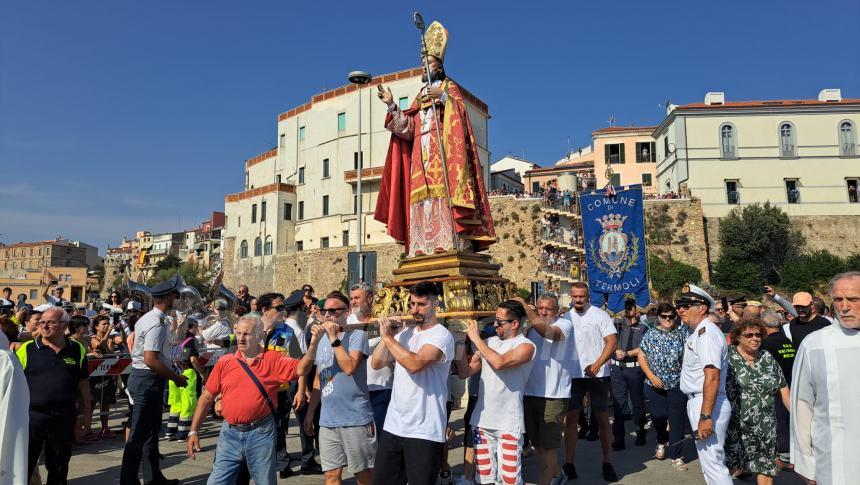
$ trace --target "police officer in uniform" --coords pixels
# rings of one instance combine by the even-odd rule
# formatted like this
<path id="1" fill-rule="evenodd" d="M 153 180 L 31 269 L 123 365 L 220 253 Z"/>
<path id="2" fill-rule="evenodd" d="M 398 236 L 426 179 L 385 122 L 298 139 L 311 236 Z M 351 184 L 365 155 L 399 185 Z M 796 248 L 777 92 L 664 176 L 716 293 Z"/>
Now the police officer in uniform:
<path id="1" fill-rule="evenodd" d="M 143 458 L 143 475 L 145 484 L 161 485 L 178 484 L 178 480 L 169 480 L 161 473 L 158 446 L 158 436 L 162 426 L 164 392 L 167 380 L 171 380 L 179 387 L 187 386 L 187 378 L 172 370 L 170 359 L 169 321 L 167 313 L 172 310 L 182 285 L 177 275 L 151 289 L 154 307 L 137 321 L 135 327 L 136 336 L 132 353 L 132 369 L 128 382 L 128 390 L 134 403 L 130 433 L 124 449 L 120 481 L 120 485 L 139 485 L 138 474 Z"/>
<path id="2" fill-rule="evenodd" d="M 645 426 L 647 422 L 644 389 L 645 375 L 638 363 L 638 357 L 640 344 L 648 327 L 640 321 L 638 309 L 635 300 L 629 299 L 625 301 L 624 316 L 615 322 L 618 329 L 618 347 L 614 353 L 610 368 L 611 382 L 614 400 L 614 415 L 613 430 L 614 440 L 612 444 L 613 450 L 625 450 L 625 421 L 631 417 L 637 427 L 634 445 L 641 446 L 646 445 L 646 430 Z M 632 402 L 631 410 L 628 402 Z"/>
<path id="3" fill-rule="evenodd" d="M 724 334 L 707 316 L 715 301 L 706 291 L 693 285 L 687 285 L 676 302 L 677 312 L 684 323 L 689 326 L 692 334 L 686 341 L 680 380 L 681 391 L 688 395 L 687 410 L 692 428 L 697 431 L 696 447 L 704 477 L 709 485 L 734 483 L 725 464 L 724 444 L 731 413 L 731 406 L 725 394 L 726 375 L 728 368 L 728 350 Z"/>

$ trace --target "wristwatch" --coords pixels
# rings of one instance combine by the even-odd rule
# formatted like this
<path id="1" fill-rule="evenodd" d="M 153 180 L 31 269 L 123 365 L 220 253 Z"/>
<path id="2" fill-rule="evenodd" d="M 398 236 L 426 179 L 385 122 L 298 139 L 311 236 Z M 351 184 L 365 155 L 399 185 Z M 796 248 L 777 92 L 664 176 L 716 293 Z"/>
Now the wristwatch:
<path id="1" fill-rule="evenodd" d="M 338 338 L 331 342 L 331 347 L 337 347 L 341 346 L 341 340 Z"/>
<path id="2" fill-rule="evenodd" d="M 712 418 L 710 414 L 706 414 L 702 413 L 700 416 L 699 421 L 711 420 Z"/>

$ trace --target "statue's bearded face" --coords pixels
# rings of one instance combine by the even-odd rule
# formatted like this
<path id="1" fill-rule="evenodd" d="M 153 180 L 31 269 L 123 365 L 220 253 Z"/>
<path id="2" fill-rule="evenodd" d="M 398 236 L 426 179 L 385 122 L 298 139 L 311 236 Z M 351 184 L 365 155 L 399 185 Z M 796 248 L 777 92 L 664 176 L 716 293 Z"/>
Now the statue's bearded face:
<path id="1" fill-rule="evenodd" d="M 430 72 L 432 77 L 434 81 L 440 79 L 444 78 L 444 67 L 442 63 L 439 59 L 431 55 L 426 57 Z M 423 81 L 427 83 L 426 72 L 422 77 Z M 425 59 L 426 58 L 422 57 L 422 66 L 424 63 Z"/>

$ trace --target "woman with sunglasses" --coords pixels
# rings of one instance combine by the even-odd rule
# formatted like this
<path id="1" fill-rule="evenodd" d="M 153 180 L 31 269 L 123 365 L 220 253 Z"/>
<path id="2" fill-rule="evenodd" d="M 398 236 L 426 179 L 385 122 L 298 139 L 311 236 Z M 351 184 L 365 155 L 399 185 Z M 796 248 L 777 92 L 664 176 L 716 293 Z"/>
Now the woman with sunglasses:
<path id="1" fill-rule="evenodd" d="M 657 435 L 657 445 L 654 456 L 660 460 L 668 457 L 677 470 L 686 472 L 687 466 L 681 456 L 681 444 L 687 415 L 686 406 L 687 397 L 680 389 L 680 377 L 685 343 L 690 334 L 689 326 L 678 323 L 676 310 L 670 303 L 661 303 L 657 308 L 658 323 L 654 330 L 646 333 L 642 340 L 638 357 L 639 365 L 646 377 L 645 392 L 653 425 Z"/>
<path id="2" fill-rule="evenodd" d="M 789 389 L 782 371 L 777 362 L 770 353 L 761 351 L 762 340 L 766 333 L 766 328 L 757 318 L 739 322 L 730 334 L 732 344 L 728 352 L 729 367 L 726 382 L 726 394 L 732 405 L 732 413 L 726 440 L 726 465 L 737 475 L 743 472 L 756 473 L 758 485 L 771 484 L 777 471 L 776 422 L 774 407 L 775 394 L 779 394 L 787 410 L 790 405 Z"/>

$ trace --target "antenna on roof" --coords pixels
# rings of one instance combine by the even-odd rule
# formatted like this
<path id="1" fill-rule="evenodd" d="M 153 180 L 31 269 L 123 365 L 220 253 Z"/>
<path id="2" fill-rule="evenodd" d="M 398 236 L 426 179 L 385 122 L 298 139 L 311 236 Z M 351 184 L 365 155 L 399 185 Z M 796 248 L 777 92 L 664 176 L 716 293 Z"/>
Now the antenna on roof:
<path id="1" fill-rule="evenodd" d="M 608 123 L 610 127 L 614 127 L 615 125 L 616 118 L 614 114 L 612 114 L 607 122 L 609 122 Z"/>

